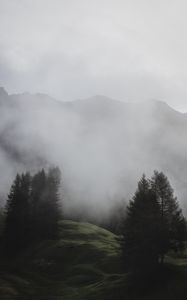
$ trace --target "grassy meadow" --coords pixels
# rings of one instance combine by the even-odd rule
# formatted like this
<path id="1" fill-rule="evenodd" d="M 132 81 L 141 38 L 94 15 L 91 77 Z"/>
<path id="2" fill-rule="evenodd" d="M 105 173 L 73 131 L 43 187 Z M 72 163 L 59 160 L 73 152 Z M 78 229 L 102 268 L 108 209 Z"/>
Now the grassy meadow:
<path id="1" fill-rule="evenodd" d="M 1 261 L 0 276 L 0 299 L 13 299 L 28 300 L 32 299 L 77 300 L 94 300 L 143 299 L 147 300 L 162 299 L 160 300 L 174 299 L 187 300 L 187 250 L 180 254 L 171 253 L 166 260 L 166 266 L 162 273 L 158 273 L 154 280 L 145 280 L 142 278 L 137 282 L 128 274 L 123 272 L 123 262 L 121 250 L 121 238 L 105 229 L 89 223 L 80 223 L 67 220 L 60 222 L 61 232 L 59 239 L 55 241 L 47 241 L 33 245 L 20 256 L 12 261 Z"/>

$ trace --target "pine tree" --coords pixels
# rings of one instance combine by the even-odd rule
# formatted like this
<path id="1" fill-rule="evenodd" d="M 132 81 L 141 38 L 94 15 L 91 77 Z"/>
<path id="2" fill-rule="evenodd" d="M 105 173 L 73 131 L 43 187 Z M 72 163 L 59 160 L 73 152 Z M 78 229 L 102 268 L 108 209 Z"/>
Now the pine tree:
<path id="1" fill-rule="evenodd" d="M 61 178 L 61 174 L 59 168 L 55 167 L 49 170 L 46 183 L 46 189 L 45 193 L 46 201 L 46 214 L 48 217 L 46 220 L 46 224 L 47 234 L 48 238 L 53 238 L 57 236 L 58 235 L 58 231 L 59 225 L 58 223 L 61 217 L 60 209 L 59 204 L 59 190 Z"/>
<path id="2" fill-rule="evenodd" d="M 29 207 L 30 185 L 30 173 L 25 174 L 17 175 L 14 181 L 9 194 L 6 206 L 6 210 L 5 233 L 5 241 L 6 251 L 11 254 L 17 252 L 28 244 L 29 235 L 30 231 L 30 222 L 29 224 L 30 216 Z"/>
<path id="3" fill-rule="evenodd" d="M 46 173 L 44 169 L 42 169 L 42 170 L 38 172 L 33 176 L 31 184 L 31 197 L 30 201 L 31 219 L 31 224 L 32 228 L 31 237 L 32 241 L 36 241 L 42 239 L 46 230 L 45 229 L 45 223 L 43 219 L 45 214 L 44 210 L 45 206 L 45 194 L 47 177 Z"/>
<path id="4" fill-rule="evenodd" d="M 52 168 L 46 173 L 43 169 L 31 177 L 29 173 L 17 175 L 11 187 L 6 206 L 6 211 L 4 235 L 5 245 L 7 254 L 17 254 L 32 242 L 55 238 L 58 234 L 58 230 L 59 228 L 58 223 L 61 216 L 59 204 L 59 193 L 58 195 L 60 184 L 60 170 L 57 168 Z"/>
<path id="5" fill-rule="evenodd" d="M 151 187 L 156 196 L 158 202 L 160 207 L 160 223 L 161 227 L 160 234 L 160 260 L 163 265 L 165 254 L 171 249 L 177 251 L 182 249 L 184 245 L 184 241 L 186 233 L 186 222 L 178 203 L 176 197 L 174 197 L 174 192 L 170 184 L 168 179 L 163 172 L 154 171 L 154 174 L 150 182 L 151 183 Z"/>
<path id="6" fill-rule="evenodd" d="M 43 170 L 34 175 L 32 181 L 31 203 L 32 225 L 32 232 L 33 240 L 40 240 L 50 238 L 55 238 L 58 234 L 58 222 L 61 217 L 59 203 L 59 197 L 58 193 L 60 184 L 60 170 L 57 168 L 51 168 L 46 175 L 45 170 Z"/>
<path id="7" fill-rule="evenodd" d="M 158 256 L 159 223 L 159 206 L 156 200 L 155 195 L 151 190 L 149 182 L 144 174 L 139 182 L 137 190 L 133 198 L 130 202 L 127 208 L 127 215 L 124 226 L 124 256 L 127 266 L 135 270 L 147 270 L 158 264 Z"/>
<path id="8" fill-rule="evenodd" d="M 186 222 L 179 207 L 177 200 L 174 196 L 172 188 L 166 176 L 162 173 L 155 171 L 151 180 L 147 180 L 144 175 L 138 184 L 138 188 L 132 200 L 131 200 L 127 209 L 127 216 L 124 227 L 124 251 L 125 259 L 129 267 L 136 270 L 144 270 L 151 269 L 159 263 L 162 265 L 166 254 L 169 250 L 176 250 L 174 251 L 182 250 L 184 245 L 184 241 L 186 237 Z"/>

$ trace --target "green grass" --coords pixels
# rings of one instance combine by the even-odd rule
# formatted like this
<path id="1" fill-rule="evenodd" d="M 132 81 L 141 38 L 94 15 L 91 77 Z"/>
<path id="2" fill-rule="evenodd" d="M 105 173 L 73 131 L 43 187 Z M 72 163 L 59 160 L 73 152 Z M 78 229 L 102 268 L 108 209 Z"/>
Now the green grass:
<path id="1" fill-rule="evenodd" d="M 137 285 L 136 289 L 129 280 L 128 274 L 123 274 L 123 266 L 121 256 L 120 238 L 112 233 L 100 227 L 87 223 L 80 223 L 66 220 L 60 222 L 61 233 L 58 241 L 46 241 L 32 246 L 18 259 L 12 263 L 8 262 L 1 262 L 0 277 L 0 299 L 13 299 L 28 300 L 32 299 L 41 300 L 71 300 L 116 300 L 120 299 L 133 300 L 154 300 L 158 299 L 165 300 L 187 300 L 187 250 L 181 255 L 170 254 L 167 258 L 167 267 L 162 275 L 153 283 L 149 287 L 149 282 L 140 281 Z"/>

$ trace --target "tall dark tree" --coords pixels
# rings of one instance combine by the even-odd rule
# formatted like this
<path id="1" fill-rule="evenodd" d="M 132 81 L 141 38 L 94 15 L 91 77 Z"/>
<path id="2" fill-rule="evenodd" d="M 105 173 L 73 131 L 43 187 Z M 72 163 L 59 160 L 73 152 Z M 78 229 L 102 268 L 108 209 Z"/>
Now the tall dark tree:
<path id="1" fill-rule="evenodd" d="M 186 237 L 186 222 L 176 198 L 174 197 L 173 190 L 166 176 L 161 172 L 155 171 L 151 180 L 147 180 L 144 175 L 138 184 L 138 188 L 132 200 L 131 200 L 127 209 L 127 215 L 124 228 L 124 254 L 129 266 L 133 269 L 140 269 L 142 270 L 151 269 L 159 263 L 163 264 L 165 255 L 170 250 L 176 250 L 174 251 L 182 250 L 184 245 L 184 241 Z"/>
<path id="2" fill-rule="evenodd" d="M 6 246 L 6 251 L 11 254 L 19 252 L 23 249 L 30 243 L 40 240 L 55 238 L 58 234 L 58 230 L 59 228 L 58 223 L 61 216 L 59 204 L 60 171 L 58 168 L 52 168 L 46 173 L 43 169 L 31 177 L 29 173 L 17 175 L 14 181 L 9 194 L 6 206 L 6 213 L 4 234 L 4 238 Z"/>
<path id="3" fill-rule="evenodd" d="M 8 197 L 6 208 L 5 235 L 4 233 L 5 239 L 6 250 L 11 253 L 11 252 L 15 252 L 15 253 L 28 244 L 28 240 L 30 233 L 31 228 L 30 227 L 30 213 L 29 208 L 30 190 L 30 186 L 31 178 L 29 173 L 17 175 L 14 181 L 9 194 Z"/>
<path id="4" fill-rule="evenodd" d="M 151 190 L 149 182 L 144 174 L 139 182 L 137 190 L 133 198 L 130 202 L 127 208 L 127 215 L 124 226 L 124 256 L 127 267 L 131 268 L 133 270 L 143 270 L 149 269 L 156 265 L 158 262 L 159 255 L 158 250 L 159 228 L 159 205 L 156 200 L 155 195 Z"/>
<path id="5" fill-rule="evenodd" d="M 38 172 L 33 176 L 31 184 L 31 194 L 30 201 L 31 221 L 32 230 L 31 235 L 31 240 L 33 241 L 42 239 L 45 233 L 45 224 L 44 220 L 45 212 L 44 213 L 45 207 L 45 194 L 47 181 L 47 177 L 46 173 L 44 169 L 42 169 L 42 170 Z"/>
<path id="6" fill-rule="evenodd" d="M 182 250 L 184 246 L 184 240 L 186 236 L 186 222 L 178 203 L 176 197 L 174 197 L 174 192 L 167 177 L 165 176 L 163 172 L 154 171 L 154 174 L 150 182 L 151 183 L 151 187 L 156 196 L 157 201 L 160 207 L 160 224 L 161 226 L 159 243 L 160 251 L 160 258 L 162 265 L 164 260 L 165 254 L 171 249 L 176 250 L 174 251 Z"/>
<path id="7" fill-rule="evenodd" d="M 41 176 L 43 188 L 40 193 L 40 197 L 38 199 L 38 212 L 40 215 L 40 225 L 37 230 L 38 230 L 38 232 L 41 236 L 41 238 L 55 238 L 58 234 L 58 230 L 59 226 L 58 223 L 61 217 L 60 209 L 59 204 L 59 189 L 61 177 L 60 170 L 57 168 L 51 168 L 45 176 L 46 177 L 39 175 Z"/>
<path id="8" fill-rule="evenodd" d="M 47 214 L 51 217 L 49 218 L 50 222 L 48 224 L 49 232 L 49 236 L 51 237 L 55 237 L 58 233 L 59 224 L 58 223 L 61 218 L 61 213 L 62 209 L 60 208 L 59 197 L 59 191 L 61 179 L 61 173 L 59 168 L 57 167 L 53 167 L 55 168 L 51 168 L 48 173 L 47 184 L 47 201 L 49 202 L 49 206 L 48 211 L 49 209 L 49 214 Z"/>

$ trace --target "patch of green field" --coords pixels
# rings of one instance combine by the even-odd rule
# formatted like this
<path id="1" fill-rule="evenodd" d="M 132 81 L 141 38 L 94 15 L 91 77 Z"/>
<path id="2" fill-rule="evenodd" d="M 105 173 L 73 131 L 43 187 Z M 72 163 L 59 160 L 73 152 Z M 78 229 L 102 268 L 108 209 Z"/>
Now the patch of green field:
<path id="1" fill-rule="evenodd" d="M 158 299 L 165 300 L 187 300 L 187 249 L 183 254 L 179 255 L 172 254 L 166 258 L 168 266 L 160 278 L 157 278 L 154 283 L 145 282 L 142 280 L 137 284 L 129 282 L 128 274 L 123 273 L 123 265 L 121 255 L 120 237 L 100 227 L 87 223 L 80 223 L 66 220 L 59 223 L 61 229 L 59 239 L 55 241 L 46 241 L 32 246 L 20 257 L 12 262 L 1 262 L 0 279 L 0 299 L 41 300 L 101 300 L 117 300 L 121 299 L 132 300 L 154 300 Z"/>

